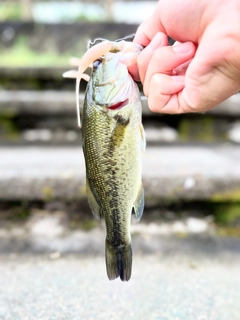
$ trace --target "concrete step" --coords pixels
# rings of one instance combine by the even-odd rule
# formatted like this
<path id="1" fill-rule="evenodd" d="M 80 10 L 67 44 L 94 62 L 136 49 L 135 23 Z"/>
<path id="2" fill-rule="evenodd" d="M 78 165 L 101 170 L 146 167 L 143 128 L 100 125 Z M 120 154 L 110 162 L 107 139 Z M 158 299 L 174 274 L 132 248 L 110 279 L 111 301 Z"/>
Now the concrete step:
<path id="1" fill-rule="evenodd" d="M 32 66 L 28 67 L 4 67 L 0 66 L 0 84 L 2 89 L 9 90 L 52 90 L 53 88 L 56 90 L 62 90 L 63 88 L 66 90 L 71 90 L 74 86 L 71 79 L 63 79 L 62 74 L 67 70 L 69 70 L 69 66 L 67 64 L 66 66 L 52 67 L 36 67 Z"/>
<path id="2" fill-rule="evenodd" d="M 27 114 L 38 115 L 71 115 L 75 116 L 75 96 L 74 91 L 42 91 L 14 90 L 10 91 L 6 90 L 0 90 L 0 112 L 10 111 L 16 115 L 22 114 L 23 115 Z M 235 117 L 240 116 L 240 94 L 236 94 L 228 99 L 212 110 L 205 113 L 207 114 L 232 116 Z M 153 115 L 156 117 L 156 113 L 152 113 L 148 108 L 147 100 L 146 96 L 142 96 L 143 114 L 148 116 Z M 82 105 L 84 100 L 84 94 L 80 93 L 80 105 Z"/>
<path id="3" fill-rule="evenodd" d="M 1 74 L 0 78 L 11 79 L 25 79 L 29 78 L 42 79 L 48 78 L 47 79 L 55 80 L 61 78 L 62 73 L 70 66 L 67 65 L 65 66 L 60 66 L 48 67 L 50 66 L 45 67 L 35 66 L 37 67 L 32 66 L 26 67 L 28 66 L 18 67 L 11 67 L 7 66 L 7 67 L 0 66 L 0 74 Z"/>
<path id="4" fill-rule="evenodd" d="M 193 201 L 197 200 L 218 201 L 226 200 L 227 201 L 240 200 L 240 147 L 227 144 L 208 146 L 148 147 L 143 156 L 143 178 L 146 206 L 150 207 L 164 203 L 172 203 L 182 200 Z M 62 147 L 0 147 L 0 199 L 8 201 L 13 200 L 51 200 L 56 199 L 86 201 L 85 189 L 85 171 L 84 160 L 81 148 L 73 147 L 66 148 Z"/>
<path id="5" fill-rule="evenodd" d="M 6 91 L 4 90 L 0 91 L 0 117 L 2 117 L 2 127 L 0 131 L 0 145 L 11 144 L 27 144 L 62 145 L 66 144 L 77 145 L 81 144 L 81 135 L 77 126 L 74 88 L 72 91 L 32 91 L 28 90 Z M 165 115 L 151 112 L 148 107 L 148 102 L 146 97 L 142 95 L 143 115 L 143 120 L 148 143 L 160 144 L 187 143 L 210 143 L 229 142 L 240 143 L 240 123 L 239 119 L 240 113 L 240 94 L 236 94 L 227 100 L 214 109 L 202 114 Z M 84 98 L 84 94 L 80 93 L 80 105 L 83 105 Z"/>

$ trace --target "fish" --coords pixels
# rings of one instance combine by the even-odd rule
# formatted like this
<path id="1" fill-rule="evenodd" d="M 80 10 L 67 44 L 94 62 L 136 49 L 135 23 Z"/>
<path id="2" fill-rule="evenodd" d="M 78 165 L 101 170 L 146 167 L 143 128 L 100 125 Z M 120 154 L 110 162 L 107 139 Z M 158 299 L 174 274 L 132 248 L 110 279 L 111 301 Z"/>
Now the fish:
<path id="1" fill-rule="evenodd" d="M 137 85 L 127 70 L 130 65 L 136 63 L 138 55 L 143 48 L 139 45 L 125 40 L 115 41 L 99 39 L 92 43 L 79 64 L 78 71 L 67 72 L 65 76 L 77 79 L 76 84 L 78 122 L 81 126 L 78 100 L 79 84 L 84 70 L 88 65 L 92 65 L 91 77 L 85 77 L 88 81 L 85 96 L 82 115 L 82 131 L 83 151 L 86 169 L 86 191 L 90 208 L 96 217 L 105 220 L 106 229 L 105 252 L 106 269 L 109 280 L 113 280 L 119 277 L 123 281 L 127 281 L 131 278 L 132 266 L 132 252 L 130 228 L 132 213 L 136 216 L 137 220 L 141 219 L 144 208 L 144 192 L 141 174 L 142 169 L 141 156 L 146 146 L 146 142 L 144 130 L 142 123 L 142 109 L 140 93 Z"/>

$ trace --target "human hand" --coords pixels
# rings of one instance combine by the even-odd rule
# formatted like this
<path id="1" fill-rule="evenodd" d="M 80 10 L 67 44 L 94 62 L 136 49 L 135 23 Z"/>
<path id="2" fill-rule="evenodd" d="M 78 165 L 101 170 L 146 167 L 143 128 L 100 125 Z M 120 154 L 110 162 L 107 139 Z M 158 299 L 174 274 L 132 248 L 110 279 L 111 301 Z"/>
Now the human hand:
<path id="1" fill-rule="evenodd" d="M 137 65 L 129 69 L 134 79 L 143 83 L 144 92 L 148 99 L 149 108 L 153 111 L 173 114 L 189 112 L 202 112 L 212 108 L 240 90 L 240 0 L 214 0 L 210 1 L 202 0 L 197 1 L 187 0 L 160 0 L 152 16 L 141 24 L 137 31 L 134 41 L 146 47 L 139 55 Z M 168 46 L 167 35 L 178 41 L 173 47 Z"/>

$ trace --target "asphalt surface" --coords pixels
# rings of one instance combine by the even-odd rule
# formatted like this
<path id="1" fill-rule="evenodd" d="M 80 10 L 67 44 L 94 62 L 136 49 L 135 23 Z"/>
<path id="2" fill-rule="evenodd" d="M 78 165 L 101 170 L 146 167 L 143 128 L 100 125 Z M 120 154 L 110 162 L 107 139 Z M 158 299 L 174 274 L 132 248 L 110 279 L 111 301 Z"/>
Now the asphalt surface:
<path id="1" fill-rule="evenodd" d="M 66 256 L 58 258 L 58 256 L 4 255 L 0 256 L 0 320 L 77 320 L 81 319 L 92 320 L 118 319 L 163 320 L 240 320 L 240 255 L 225 256 L 216 258 L 192 257 L 183 254 L 166 257 L 159 255 L 138 255 L 134 257 L 132 278 L 126 284 L 118 280 L 108 281 L 105 270 L 105 263 L 103 257 Z"/>

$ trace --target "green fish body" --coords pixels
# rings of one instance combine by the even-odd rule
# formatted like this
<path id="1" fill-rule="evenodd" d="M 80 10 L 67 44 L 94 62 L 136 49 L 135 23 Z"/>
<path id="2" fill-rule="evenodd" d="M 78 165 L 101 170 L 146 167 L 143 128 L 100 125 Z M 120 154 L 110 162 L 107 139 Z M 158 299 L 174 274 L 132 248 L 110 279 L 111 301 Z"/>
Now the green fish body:
<path id="1" fill-rule="evenodd" d="M 120 277 L 122 281 L 127 281 L 131 278 L 132 260 L 132 254 L 130 228 L 131 214 L 134 213 L 139 221 L 142 215 L 144 204 L 144 196 L 141 178 L 141 153 L 145 146 L 145 138 L 141 120 L 141 112 L 142 108 L 140 94 L 136 84 L 128 73 L 127 65 L 136 57 L 136 50 L 140 50 L 132 43 L 121 41 L 113 50 L 94 62 L 91 76 L 87 86 L 83 111 L 82 131 L 83 135 L 83 149 L 86 166 L 86 187 L 89 204 L 95 216 L 105 219 L 106 229 L 106 262 L 107 274 L 110 280 Z M 133 58 L 130 56 L 133 49 Z"/>

